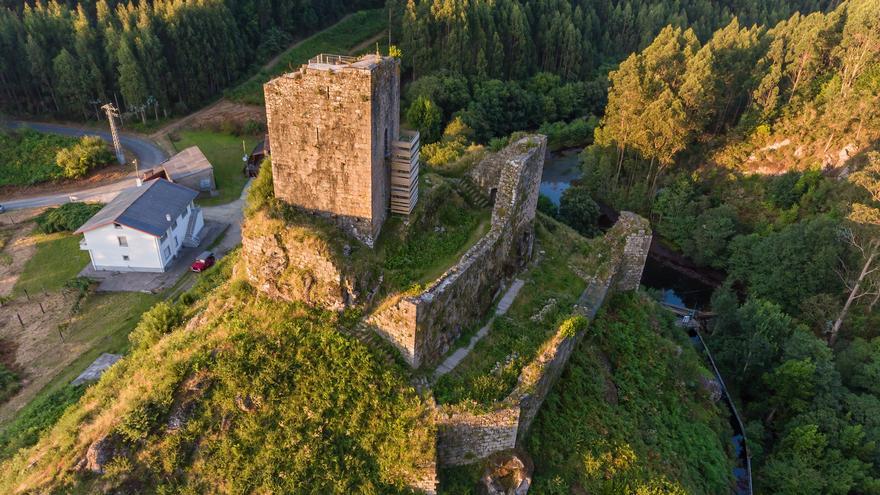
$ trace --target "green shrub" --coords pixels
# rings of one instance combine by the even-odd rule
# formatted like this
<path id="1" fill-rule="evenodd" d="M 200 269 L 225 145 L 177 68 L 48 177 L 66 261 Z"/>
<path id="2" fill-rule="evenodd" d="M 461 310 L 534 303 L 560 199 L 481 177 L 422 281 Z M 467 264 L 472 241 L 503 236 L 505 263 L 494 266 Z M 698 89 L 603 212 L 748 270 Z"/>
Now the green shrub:
<path id="1" fill-rule="evenodd" d="M 134 348 L 144 348 L 148 347 L 156 342 L 163 336 L 182 323 L 184 315 L 183 306 L 164 301 L 157 304 L 143 315 L 137 326 L 128 337 Z"/>
<path id="2" fill-rule="evenodd" d="M 84 136 L 76 145 L 58 151 L 56 155 L 56 162 L 62 171 L 62 175 L 67 178 L 80 178 L 85 176 L 93 169 L 110 162 L 114 158 L 105 142 L 101 138 L 94 136 Z"/>
<path id="3" fill-rule="evenodd" d="M 270 202 L 274 197 L 274 190 L 271 159 L 267 157 L 261 164 L 259 173 L 252 183 L 248 191 L 247 200 L 247 204 L 245 208 L 246 217 L 260 210 Z"/>
<path id="4" fill-rule="evenodd" d="M 0 170 L 0 186 L 11 185 L 30 185 L 62 178 L 61 170 L 56 163 L 56 155 L 59 150 L 75 145 L 77 140 L 73 138 L 56 135 L 39 133 L 31 130 L 20 130 L 9 133 L 0 133 L 0 156 L 3 160 Z"/>
<path id="5" fill-rule="evenodd" d="M 7 368 L 0 362 L 0 403 L 4 402 L 13 395 L 20 389 L 20 380 L 17 374 Z"/>
<path id="6" fill-rule="evenodd" d="M 564 320 L 562 324 L 560 325 L 559 330 L 560 335 L 564 338 L 568 338 L 573 337 L 587 328 L 589 324 L 589 320 L 583 316 L 579 315 L 574 315 Z"/>
<path id="7" fill-rule="evenodd" d="M 70 232 L 74 231 L 84 224 L 91 217 L 101 210 L 103 206 L 99 204 L 89 203 L 68 203 L 58 207 L 48 209 L 36 217 L 37 231 L 46 234 L 61 232 Z"/>

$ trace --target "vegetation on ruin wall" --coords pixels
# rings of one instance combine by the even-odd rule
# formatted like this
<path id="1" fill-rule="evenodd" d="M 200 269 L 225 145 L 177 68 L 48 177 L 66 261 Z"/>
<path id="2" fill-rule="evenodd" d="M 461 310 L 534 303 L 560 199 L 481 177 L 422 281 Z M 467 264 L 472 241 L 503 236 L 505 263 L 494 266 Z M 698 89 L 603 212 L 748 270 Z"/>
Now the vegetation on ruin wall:
<path id="1" fill-rule="evenodd" d="M 88 493 L 112 490 L 135 491 L 144 486 L 157 493 L 350 492 L 403 493 L 412 471 L 433 455 L 432 433 L 426 407 L 406 381 L 403 368 L 387 365 L 372 350 L 340 331 L 351 323 L 339 315 L 262 298 L 242 280 L 230 280 L 213 291 L 201 283 L 175 303 L 161 303 L 144 315 L 131 337 L 133 352 L 113 368 L 72 407 L 38 443 L 2 465 L 0 492 L 16 490 Z M 104 438 L 113 453 L 102 476 L 73 469 L 91 443 Z M 229 278 L 237 256 L 231 255 L 206 285 Z M 171 416 L 180 421 L 177 430 L 169 427 Z"/>
<path id="2" fill-rule="evenodd" d="M 572 313 L 572 308 L 587 284 L 579 273 L 592 274 L 590 253 L 599 248 L 562 224 L 540 214 L 536 227 L 535 256 L 541 260 L 522 276 L 525 284 L 508 313 L 494 320 L 489 334 L 480 341 L 469 355 L 451 372 L 441 377 L 434 387 L 434 394 L 439 403 L 483 407 L 506 397 L 512 391 L 523 368 L 534 359 L 543 344 L 556 333 Z"/>
<path id="3" fill-rule="evenodd" d="M 588 493 L 635 493 L 714 494 L 730 492 L 732 462 L 728 439 L 731 433 L 721 406 L 712 402 L 701 386 L 701 378 L 710 375 L 682 329 L 674 326 L 671 316 L 642 294 L 621 294 L 613 297 L 590 327 L 585 338 L 574 353 L 560 380 L 548 396 L 531 429 L 526 447 L 536 464 L 534 489 L 540 493 L 568 493 L 571 487 L 578 486 Z"/>
<path id="4" fill-rule="evenodd" d="M 387 27 L 387 16 L 383 13 L 385 9 L 374 9 L 354 13 L 350 17 L 304 41 L 296 47 L 284 53 L 277 63 L 269 69 L 263 70 L 244 83 L 226 92 L 225 96 L 233 101 L 249 104 L 264 104 L 263 84 L 278 75 L 295 70 L 314 56 L 321 53 L 346 54 L 361 43 L 379 33 Z"/>

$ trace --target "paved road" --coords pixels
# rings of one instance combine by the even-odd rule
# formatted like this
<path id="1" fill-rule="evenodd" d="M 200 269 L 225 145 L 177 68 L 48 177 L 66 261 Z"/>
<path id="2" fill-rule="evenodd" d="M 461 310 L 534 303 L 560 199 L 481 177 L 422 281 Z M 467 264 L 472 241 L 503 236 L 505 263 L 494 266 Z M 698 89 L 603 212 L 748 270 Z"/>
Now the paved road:
<path id="1" fill-rule="evenodd" d="M 17 200 L 2 203 L 7 210 L 11 210 L 47 206 L 54 206 L 72 201 L 92 200 L 105 202 L 121 190 L 135 185 L 134 172 L 131 176 L 115 183 L 72 192 L 60 193 Z M 120 138 L 123 146 L 137 157 L 140 168 L 148 168 L 158 165 L 167 159 L 167 154 L 159 147 L 147 139 L 125 134 L 121 134 Z M 96 135 L 109 142 L 113 142 L 109 131 L 103 131 L 62 125 L 16 121 L 11 123 L 10 128 L 27 127 L 42 132 L 59 134 L 76 137 L 87 135 Z"/>

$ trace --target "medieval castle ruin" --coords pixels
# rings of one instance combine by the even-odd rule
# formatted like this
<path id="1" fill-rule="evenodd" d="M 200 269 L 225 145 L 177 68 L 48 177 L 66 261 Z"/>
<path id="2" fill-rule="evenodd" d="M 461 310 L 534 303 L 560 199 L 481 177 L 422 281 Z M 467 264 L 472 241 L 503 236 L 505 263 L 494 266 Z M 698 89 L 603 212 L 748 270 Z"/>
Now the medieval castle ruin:
<path id="1" fill-rule="evenodd" d="M 273 175 L 276 197 L 306 210 L 332 216 L 343 230 L 372 247 L 392 206 L 395 213 L 410 214 L 418 196 L 418 133 L 400 131 L 400 64 L 397 58 L 374 55 L 357 58 L 334 55 L 319 55 L 295 72 L 280 76 L 264 86 L 269 135 L 272 146 Z"/>
<path id="2" fill-rule="evenodd" d="M 485 154 L 461 179 L 437 179 L 447 182 L 466 180 L 493 202 L 489 229 L 440 277 L 420 289 L 389 294 L 383 293 L 381 268 L 354 260 L 352 244 L 359 242 L 372 249 L 390 214 L 410 215 L 419 197 L 419 135 L 400 130 L 400 68 L 397 59 L 373 55 L 356 58 L 321 54 L 295 72 L 278 77 L 265 85 L 275 197 L 323 220 L 298 222 L 259 213 L 243 225 L 243 267 L 251 284 L 269 296 L 334 309 L 360 307 L 367 314 L 360 326 L 390 342 L 412 368 L 433 369 L 455 346 L 463 331 L 483 320 L 512 280 L 535 259 L 535 218 L 547 143 L 543 135 L 526 135 L 512 140 L 502 152 Z M 437 427 L 435 461 L 411 486 L 432 494 L 436 483 L 436 465 L 468 464 L 500 451 L 520 447 L 533 419 L 584 333 L 569 335 L 560 330 L 547 340 L 537 357 L 523 369 L 515 390 L 487 410 L 471 410 L 453 405 L 436 405 L 433 421 Z M 624 211 L 616 225 L 601 238 L 592 273 L 578 274 L 588 285 L 573 311 L 591 319 L 611 291 L 637 289 L 652 238 L 647 220 Z M 429 212 L 448 198 L 426 195 L 418 211 Z"/>

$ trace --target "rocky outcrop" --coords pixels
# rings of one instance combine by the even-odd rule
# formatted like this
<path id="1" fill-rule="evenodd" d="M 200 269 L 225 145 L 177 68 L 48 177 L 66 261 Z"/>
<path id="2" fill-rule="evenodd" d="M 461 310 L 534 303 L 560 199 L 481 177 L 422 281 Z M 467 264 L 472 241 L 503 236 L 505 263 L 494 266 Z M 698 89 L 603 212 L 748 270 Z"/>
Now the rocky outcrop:
<path id="1" fill-rule="evenodd" d="M 99 474 L 103 474 L 106 466 L 116 458 L 127 455 L 128 451 L 124 446 L 122 439 L 118 434 L 110 433 L 93 442 L 88 448 L 84 456 L 77 466 L 80 470 L 88 471 Z"/>
<path id="2" fill-rule="evenodd" d="M 493 455 L 486 461 L 480 482 L 483 493 L 487 495 L 526 495 L 531 485 L 534 466 L 532 459 L 525 452 L 518 449 L 512 452 L 506 452 Z"/>
<path id="3" fill-rule="evenodd" d="M 351 261 L 351 246 L 346 244 L 344 239 L 334 239 L 313 226 L 270 217 L 266 212 L 257 212 L 243 224 L 242 241 L 244 272 L 249 282 L 256 288 L 271 297 L 291 301 L 302 301 L 312 305 L 337 310 L 364 303 L 379 282 L 373 271 L 356 269 Z"/>

